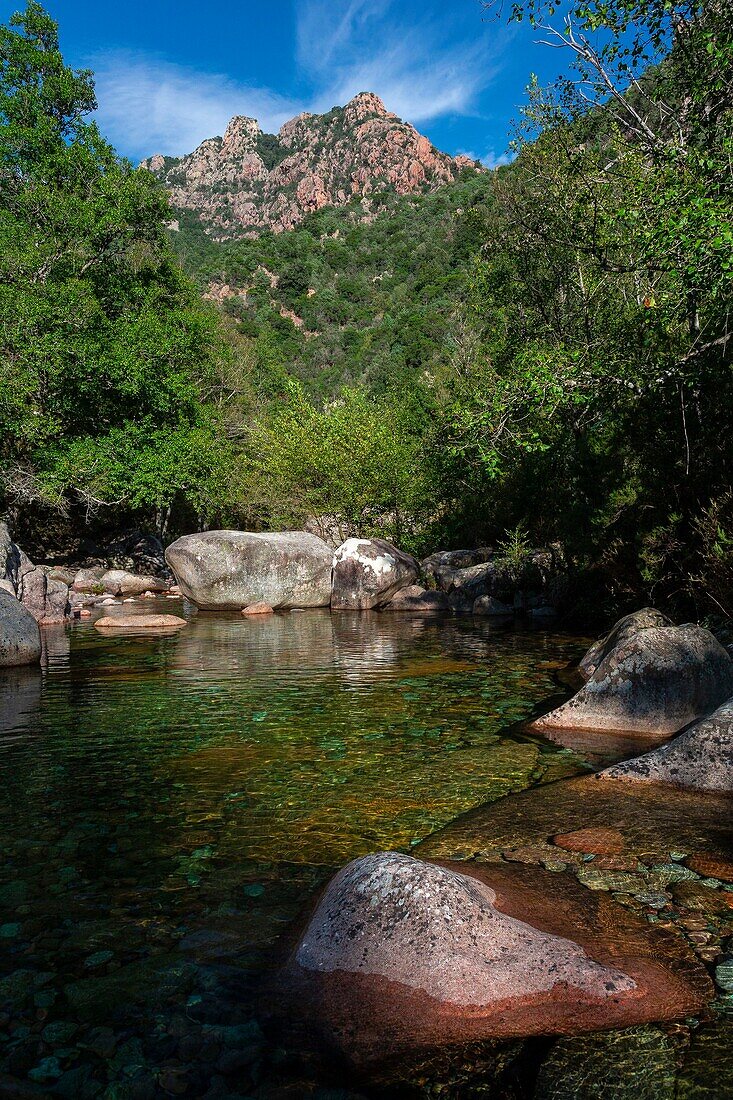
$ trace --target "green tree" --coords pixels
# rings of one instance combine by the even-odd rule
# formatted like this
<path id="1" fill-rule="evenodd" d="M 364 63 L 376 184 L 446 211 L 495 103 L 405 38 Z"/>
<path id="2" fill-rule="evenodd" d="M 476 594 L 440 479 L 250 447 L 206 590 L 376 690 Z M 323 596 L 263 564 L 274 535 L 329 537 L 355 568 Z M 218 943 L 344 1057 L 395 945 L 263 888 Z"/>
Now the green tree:
<path id="1" fill-rule="evenodd" d="M 105 481 L 70 460 L 81 439 L 97 451 L 96 468 L 102 466 L 113 442 L 140 437 L 141 432 L 198 430 L 204 416 L 199 394 L 201 382 L 213 372 L 222 347 L 214 314 L 204 307 L 173 256 L 167 238 L 168 204 L 153 177 L 117 157 L 88 116 L 96 105 L 91 73 L 68 69 L 59 50 L 57 26 L 37 2 L 31 2 L 0 31 L 0 343 L 4 366 L 0 394 L 0 456 L 5 472 L 4 492 L 9 506 L 82 498 L 91 503 L 109 498 L 92 487 Z M 143 505 L 156 503 L 170 464 L 164 460 L 155 491 L 122 490 L 119 476 L 112 499 Z M 127 478 L 135 482 L 138 450 L 124 447 Z"/>

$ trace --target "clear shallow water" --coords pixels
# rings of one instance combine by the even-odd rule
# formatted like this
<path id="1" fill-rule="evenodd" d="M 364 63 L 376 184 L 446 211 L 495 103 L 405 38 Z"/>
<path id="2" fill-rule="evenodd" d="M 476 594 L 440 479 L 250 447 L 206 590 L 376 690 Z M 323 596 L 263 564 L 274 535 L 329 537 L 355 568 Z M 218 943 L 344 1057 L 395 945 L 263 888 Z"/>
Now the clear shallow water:
<path id="1" fill-rule="evenodd" d="M 583 650 L 582 640 L 539 632 L 515 633 L 468 619 L 432 620 L 396 615 L 304 613 L 249 620 L 200 615 L 175 637 L 101 636 L 88 624 L 48 632 L 45 670 L 16 670 L 1 675 L 0 748 L 4 789 L 0 801 L 0 957 L 0 1056 L 5 1074 L 37 1083 L 53 1095 L 120 1097 L 179 1095 L 268 1095 L 262 1052 L 253 1038 L 254 1060 L 235 1065 L 245 1035 L 232 1036 L 232 1028 L 253 1028 L 249 996 L 273 943 L 335 866 L 370 850 L 408 848 L 468 808 L 551 778 L 584 770 L 582 761 L 567 750 L 508 727 L 529 717 L 536 705 L 558 691 L 555 672 Z M 153 609 L 180 611 L 172 600 Z"/>

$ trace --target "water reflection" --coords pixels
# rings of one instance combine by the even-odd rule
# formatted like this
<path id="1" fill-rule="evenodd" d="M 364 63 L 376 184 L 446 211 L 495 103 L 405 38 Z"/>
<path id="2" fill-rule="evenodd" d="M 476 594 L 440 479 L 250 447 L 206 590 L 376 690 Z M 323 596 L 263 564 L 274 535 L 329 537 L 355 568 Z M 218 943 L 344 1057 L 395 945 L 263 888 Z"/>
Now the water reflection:
<path id="1" fill-rule="evenodd" d="M 111 1095 L 133 1074 L 156 1074 L 169 1056 L 171 1030 L 192 1028 L 199 1012 L 207 1026 L 246 1018 L 249 986 L 263 966 L 267 951 L 333 866 L 365 851 L 411 846 L 464 810 L 584 765 L 577 756 L 516 728 L 556 686 L 554 671 L 583 650 L 582 641 L 540 633 L 516 634 L 467 620 L 435 620 L 401 615 L 293 613 L 258 619 L 194 614 L 188 607 L 189 625 L 176 636 L 100 636 L 89 623 L 47 633 L 44 668 L 4 672 L 0 720 L 4 786 L 0 809 L 0 901 L 3 905 L 0 999 L 19 1029 L 0 1058 L 26 1072 L 51 1050 L 36 1037 L 39 1011 L 80 1028 L 73 1045 L 61 1042 L 60 1073 L 72 1073 L 77 1060 Z M 100 1060 L 84 1052 L 87 1032 L 108 1024 L 128 1055 Z M 213 1069 L 190 1055 L 191 1095 L 205 1095 Z M 149 601 L 137 610 L 182 610 L 175 601 Z M 63 1095 L 86 1095 L 71 1081 Z"/>

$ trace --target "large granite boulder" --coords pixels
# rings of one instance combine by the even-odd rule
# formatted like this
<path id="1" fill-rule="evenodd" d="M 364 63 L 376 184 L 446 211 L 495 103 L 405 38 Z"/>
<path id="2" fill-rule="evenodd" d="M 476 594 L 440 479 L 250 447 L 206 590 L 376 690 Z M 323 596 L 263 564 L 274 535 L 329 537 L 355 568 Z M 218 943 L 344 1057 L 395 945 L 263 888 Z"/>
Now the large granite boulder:
<path id="1" fill-rule="evenodd" d="M 574 698 L 533 723 L 535 729 L 581 729 L 622 731 L 642 733 L 671 734 L 714 710 L 733 694 L 733 659 L 708 630 L 695 625 L 648 627 L 635 633 L 608 653 Z"/>
<path id="2" fill-rule="evenodd" d="M 4 590 L 0 590 L 0 666 L 15 666 L 36 663 L 41 659 L 41 642 L 39 629 L 36 619 L 14 596 Z"/>
<path id="3" fill-rule="evenodd" d="M 427 590 L 418 585 L 411 585 L 400 590 L 381 610 L 386 611 L 398 611 L 416 614 L 443 614 L 451 612 L 451 606 L 444 593 L 432 590 Z"/>
<path id="4" fill-rule="evenodd" d="M 496 894 L 491 888 L 472 878 L 392 851 L 364 857 L 349 864 L 333 879 L 302 937 L 296 953 L 296 962 L 306 970 L 378 975 L 454 1005 L 490 1005 L 520 995 L 547 992 L 560 984 L 581 994 L 603 1000 L 635 989 L 635 984 L 627 975 L 594 962 L 576 943 L 544 933 L 495 909 Z"/>
<path id="5" fill-rule="evenodd" d="M 607 634 L 593 644 L 579 663 L 578 670 L 586 681 L 592 675 L 598 666 L 609 653 L 619 645 L 627 641 L 640 631 L 652 627 L 673 626 L 672 621 L 661 612 L 653 608 L 644 608 L 636 612 L 627 615 L 618 620 Z"/>
<path id="6" fill-rule="evenodd" d="M 669 742 L 641 756 L 619 763 L 599 773 L 598 778 L 623 780 L 631 782 L 660 783 L 689 790 L 726 792 L 733 793 L 733 699 L 729 699 L 708 717 L 696 723 Z"/>
<path id="7" fill-rule="evenodd" d="M 419 575 L 419 567 L 417 561 L 385 540 L 349 538 L 337 549 L 333 557 L 333 576 L 331 602 L 332 608 L 342 610 L 364 610 L 381 607 L 389 603 L 400 590 L 415 585 Z"/>
<path id="8" fill-rule="evenodd" d="M 166 549 L 166 559 L 184 596 L 203 610 L 238 610 L 256 603 L 265 602 L 274 608 L 303 608 L 328 606 L 331 595 L 332 552 L 320 538 L 306 532 L 257 533 L 223 530 L 183 536 Z"/>
<path id="9" fill-rule="evenodd" d="M 705 971 L 680 960 L 676 938 L 655 931 L 608 899 L 582 887 L 573 878 L 522 866 L 464 864 L 438 865 L 393 852 L 367 856 L 350 863 L 331 881 L 263 997 L 265 1011 L 288 1032 L 285 1042 L 303 1044 L 309 1051 L 324 1043 L 361 1068 L 399 1064 L 412 1053 L 485 1039 L 588 1032 L 651 1020 L 674 1019 L 705 1003 L 712 990 Z"/>

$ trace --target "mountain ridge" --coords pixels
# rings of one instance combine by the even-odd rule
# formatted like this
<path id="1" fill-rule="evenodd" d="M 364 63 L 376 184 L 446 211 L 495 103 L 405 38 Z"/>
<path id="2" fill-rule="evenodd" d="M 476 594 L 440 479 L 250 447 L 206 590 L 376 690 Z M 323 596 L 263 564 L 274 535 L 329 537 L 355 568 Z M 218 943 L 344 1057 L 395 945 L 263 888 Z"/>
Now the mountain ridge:
<path id="1" fill-rule="evenodd" d="M 380 98 L 372 92 L 361 92 L 344 105 L 321 115 L 305 112 L 284 123 L 277 135 L 263 133 L 256 119 L 234 115 L 222 136 L 205 139 L 192 153 L 177 159 L 156 154 L 142 161 L 140 166 L 151 171 L 168 189 L 173 208 L 195 212 L 209 236 L 220 241 L 294 229 L 306 215 L 327 206 L 343 206 L 360 197 L 365 203 L 365 217 L 381 191 L 405 194 L 431 191 L 456 179 L 464 169 L 481 167 L 467 156 L 453 157 L 436 149 L 427 138 L 387 109 Z"/>

